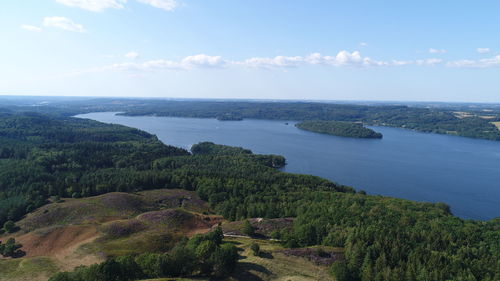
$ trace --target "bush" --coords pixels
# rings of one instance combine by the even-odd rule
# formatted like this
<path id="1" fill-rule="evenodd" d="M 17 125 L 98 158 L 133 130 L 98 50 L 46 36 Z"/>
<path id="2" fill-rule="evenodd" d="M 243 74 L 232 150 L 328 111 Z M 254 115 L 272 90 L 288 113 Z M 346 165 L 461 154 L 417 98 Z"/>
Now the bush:
<path id="1" fill-rule="evenodd" d="M 10 220 L 6 222 L 5 223 L 3 227 L 6 232 L 11 233 L 15 231 L 15 223 L 12 221 Z"/>
<path id="2" fill-rule="evenodd" d="M 260 248 L 259 244 L 258 244 L 254 242 L 255 243 L 252 243 L 250 247 L 254 256 L 259 256 L 260 254 Z"/>
<path id="3" fill-rule="evenodd" d="M 277 230 L 273 230 L 275 231 L 272 231 L 270 235 L 272 239 L 276 239 L 277 240 L 281 239 L 281 232 Z"/>
<path id="4" fill-rule="evenodd" d="M 20 243 L 16 244 L 16 242 L 14 238 L 9 238 L 5 244 L 1 244 L 1 241 L 0 244 L 0 254 L 1 254 L 5 257 L 13 257 L 19 254 L 19 250 L 22 246 Z"/>

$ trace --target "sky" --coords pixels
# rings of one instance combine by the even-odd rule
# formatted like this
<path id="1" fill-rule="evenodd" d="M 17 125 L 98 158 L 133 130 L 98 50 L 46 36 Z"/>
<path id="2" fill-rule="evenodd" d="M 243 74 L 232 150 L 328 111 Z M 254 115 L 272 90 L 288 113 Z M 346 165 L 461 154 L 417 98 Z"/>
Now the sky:
<path id="1" fill-rule="evenodd" d="M 1 0 L 0 5 L 0 95 L 102 96 L 141 97 L 258 99 L 353 100 L 473 102 L 500 102 L 500 1 L 468 0 L 413 1 L 371 0 L 362 1 L 308 0 L 26 0 Z"/>

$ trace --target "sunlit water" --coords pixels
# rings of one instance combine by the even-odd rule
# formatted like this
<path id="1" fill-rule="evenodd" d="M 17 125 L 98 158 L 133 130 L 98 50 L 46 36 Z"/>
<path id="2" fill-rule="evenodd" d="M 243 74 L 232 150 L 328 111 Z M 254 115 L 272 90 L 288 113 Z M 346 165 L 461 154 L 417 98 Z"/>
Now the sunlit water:
<path id="1" fill-rule="evenodd" d="M 370 194 L 378 194 L 420 201 L 444 202 L 450 205 L 454 214 L 463 218 L 488 219 L 500 216 L 500 142 L 489 141 L 442 135 L 421 133 L 402 129 L 383 127 L 372 127 L 384 135 L 384 139 L 352 139 L 319 134 L 297 129 L 292 122 L 263 120 L 221 121 L 210 119 L 158 117 L 133 117 L 119 116 L 112 113 L 92 113 L 78 116 L 108 123 L 120 124 L 141 129 L 158 136 L 164 143 L 189 149 L 191 145 L 203 141 L 249 148 L 255 153 L 268 154 L 277 154 L 285 156 L 288 164 L 283 170 L 288 172 L 317 175 L 342 184 L 365 190 Z"/>

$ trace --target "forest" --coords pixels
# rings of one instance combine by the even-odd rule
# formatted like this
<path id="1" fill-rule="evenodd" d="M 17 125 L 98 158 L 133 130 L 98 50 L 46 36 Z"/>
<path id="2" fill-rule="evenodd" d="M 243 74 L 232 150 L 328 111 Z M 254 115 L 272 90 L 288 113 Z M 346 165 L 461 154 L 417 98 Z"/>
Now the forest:
<path id="1" fill-rule="evenodd" d="M 14 112 L 30 112 L 49 113 L 67 117 L 82 113 L 111 111 L 130 116 L 143 116 L 147 115 L 156 116 L 205 118 L 215 118 L 223 121 L 249 119 L 259 119 L 293 121 L 335 121 L 360 122 L 366 125 L 386 126 L 410 129 L 424 132 L 455 135 L 459 136 L 492 140 L 500 140 L 500 130 L 491 122 L 500 120 L 500 112 L 497 108 L 481 110 L 479 105 L 470 106 L 448 105 L 416 105 L 372 104 L 368 105 L 324 102 L 275 101 L 277 102 L 215 100 L 181 100 L 159 99 L 122 99 L 100 98 L 99 99 L 55 100 L 50 103 L 35 107 L 19 102 L 15 105 L 8 107 Z M 465 118 L 456 115 L 456 111 L 463 111 L 467 113 Z M 41 102 L 38 98 L 32 102 Z"/>
<path id="2" fill-rule="evenodd" d="M 21 113 L 3 112 L 0 121 L 0 223 L 12 229 L 12 224 L 30 212 L 55 198 L 74 197 L 86 197 L 114 191 L 132 192 L 149 189 L 178 188 L 194 191 L 219 214 L 230 220 L 240 220 L 248 218 L 295 218 L 292 230 L 283 230 L 273 234 L 286 247 L 324 245 L 344 248 L 345 259 L 334 263 L 330 269 L 337 280 L 369 281 L 374 280 L 439 281 L 500 280 L 500 218 L 488 221 L 465 220 L 454 216 L 447 205 L 442 203 L 425 203 L 372 195 L 314 176 L 285 173 L 275 168 L 285 164 L 285 158 L 275 155 L 256 155 L 247 149 L 222 146 L 208 142 L 195 145 L 191 152 L 163 144 L 154 136 L 139 130 L 117 125 L 104 124 L 95 121 L 35 113 Z M 233 250 L 219 242 L 201 242 L 201 237 L 197 242 L 186 241 L 178 246 L 181 252 L 198 251 L 193 267 L 182 270 L 217 275 L 219 269 L 231 263 Z M 106 263 L 55 276 L 52 280 L 93 280 L 90 274 L 122 269 L 124 264 L 138 266 L 137 272 L 143 276 L 152 276 L 149 267 L 141 265 L 141 257 L 116 257 Z M 175 252 L 151 253 L 151 259 L 164 262 L 162 266 L 151 269 L 159 276 L 183 276 L 174 265 L 180 253 Z M 221 256 L 203 255 L 208 247 Z M 208 264 L 206 272 L 202 268 Z"/>
<path id="3" fill-rule="evenodd" d="M 376 132 L 373 130 L 365 127 L 359 123 L 336 121 L 305 121 L 296 124 L 295 126 L 300 129 L 314 132 L 319 133 L 331 135 L 344 137 L 359 138 L 372 138 L 379 139 L 383 137 L 381 133 Z"/>

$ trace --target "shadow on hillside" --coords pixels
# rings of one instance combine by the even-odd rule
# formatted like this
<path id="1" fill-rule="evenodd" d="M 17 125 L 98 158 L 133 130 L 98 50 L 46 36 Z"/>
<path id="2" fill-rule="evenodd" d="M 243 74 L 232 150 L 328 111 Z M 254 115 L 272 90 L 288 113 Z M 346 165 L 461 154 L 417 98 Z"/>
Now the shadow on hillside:
<path id="1" fill-rule="evenodd" d="M 267 252 L 263 252 L 263 251 L 259 253 L 259 257 L 267 259 L 272 259 L 274 258 L 272 254 L 273 253 Z"/>
<path id="2" fill-rule="evenodd" d="M 254 273 L 252 272 L 259 272 L 268 275 L 272 274 L 271 273 L 267 268 L 257 264 L 246 262 L 239 262 L 235 272 L 238 272 L 232 276 L 238 280 L 247 281 L 262 281 L 263 279 Z"/>
<path id="3" fill-rule="evenodd" d="M 12 258 L 20 258 L 26 255 L 26 252 L 22 250 L 17 250 L 12 256 Z"/>

